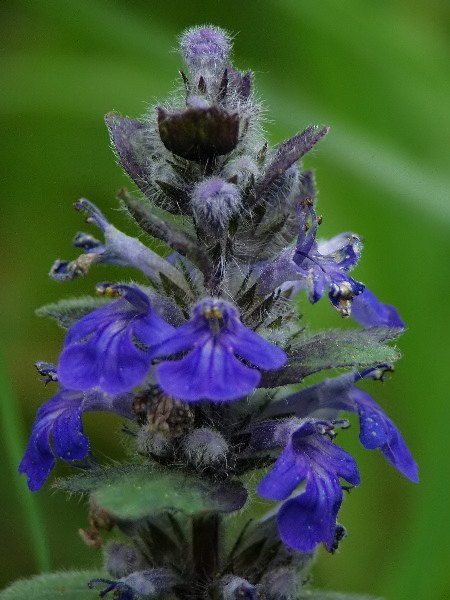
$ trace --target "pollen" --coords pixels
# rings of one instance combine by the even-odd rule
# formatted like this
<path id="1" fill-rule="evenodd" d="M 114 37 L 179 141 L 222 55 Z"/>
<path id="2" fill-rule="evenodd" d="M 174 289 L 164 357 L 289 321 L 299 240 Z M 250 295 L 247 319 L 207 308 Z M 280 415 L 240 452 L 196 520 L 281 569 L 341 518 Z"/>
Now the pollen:
<path id="1" fill-rule="evenodd" d="M 223 317 L 223 315 L 219 308 L 216 306 L 214 306 L 212 311 L 215 318 L 216 317 L 218 319 L 222 319 Z"/>
<path id="2" fill-rule="evenodd" d="M 116 298 L 120 296 L 121 296 L 121 294 L 119 290 L 110 285 L 98 285 L 96 288 L 96 293 L 99 295 L 106 296 L 112 298 Z"/>

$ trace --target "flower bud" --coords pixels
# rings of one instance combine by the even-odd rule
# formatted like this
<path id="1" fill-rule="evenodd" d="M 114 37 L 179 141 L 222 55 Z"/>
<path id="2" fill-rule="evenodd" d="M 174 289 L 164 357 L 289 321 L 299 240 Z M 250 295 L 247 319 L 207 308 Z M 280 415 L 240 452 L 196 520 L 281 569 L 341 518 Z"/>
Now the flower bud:
<path id="1" fill-rule="evenodd" d="M 239 188 L 235 185 L 227 182 L 223 179 L 214 177 L 203 181 L 197 184 L 193 191 L 191 198 L 191 206 L 196 219 L 203 224 L 208 224 L 217 229 L 225 229 L 228 225 L 230 218 L 236 214 L 241 207 L 241 196 Z"/>
<path id="2" fill-rule="evenodd" d="M 231 49 L 230 37 L 223 30 L 216 27 L 208 26 L 210 27 L 196 27 L 186 30 L 181 37 L 180 44 L 180 48 L 185 62 L 188 68 L 192 72 L 197 72 L 201 70 L 214 71 L 222 70 L 226 67 Z"/>
<path id="3" fill-rule="evenodd" d="M 290 600 L 297 597 L 300 585 L 298 577 L 293 568 L 278 568 L 267 573 L 263 578 L 261 583 L 264 591 L 263 596 L 265 600 Z"/>
<path id="4" fill-rule="evenodd" d="M 117 542 L 112 542 L 106 546 L 104 557 L 105 565 L 106 569 L 113 578 L 119 578 L 124 577 L 135 571 L 143 568 L 142 559 L 134 548 L 125 544 Z"/>
<path id="5" fill-rule="evenodd" d="M 211 104 L 210 102 L 209 102 L 204 98 L 200 96 L 190 96 L 187 100 L 187 106 L 190 107 L 200 109 L 205 109 L 210 108 Z"/>
<path id="6" fill-rule="evenodd" d="M 225 461 L 228 450 L 228 444 L 221 434 L 210 429 L 206 428 L 198 428 L 189 433 L 183 440 L 183 450 L 185 455 L 192 464 L 196 467 L 213 467 Z"/>
<path id="7" fill-rule="evenodd" d="M 139 452 L 145 455 L 155 455 L 160 457 L 164 457 L 170 454 L 172 446 L 168 437 L 161 432 L 153 432 L 144 427 L 141 427 L 137 434 L 136 443 Z"/>
<path id="8" fill-rule="evenodd" d="M 223 178 L 228 180 L 235 176 L 240 187 L 245 188 L 251 182 L 252 178 L 257 179 L 259 173 L 259 169 L 255 161 L 248 156 L 244 156 L 228 161 L 223 168 L 221 174 Z"/>
<path id="9" fill-rule="evenodd" d="M 257 589 L 247 581 L 247 580 L 237 576 L 231 575 L 227 575 L 221 581 L 221 594 L 220 596 L 221 600 L 250 600 L 256 597 Z"/>

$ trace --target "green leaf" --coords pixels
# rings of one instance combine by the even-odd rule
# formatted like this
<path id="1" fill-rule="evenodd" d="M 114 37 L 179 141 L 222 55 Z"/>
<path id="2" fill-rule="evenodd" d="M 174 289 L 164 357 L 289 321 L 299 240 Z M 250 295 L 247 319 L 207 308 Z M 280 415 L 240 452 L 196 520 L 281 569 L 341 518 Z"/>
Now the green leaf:
<path id="1" fill-rule="evenodd" d="M 98 590 L 90 590 L 87 585 L 90 580 L 99 576 L 98 571 L 70 571 L 66 572 L 42 574 L 28 579 L 24 579 L 16 581 L 7 588 L 0 592 L 0 600 L 51 600 L 55 599 L 76 600 L 86 600 L 89 598 L 98 598 Z"/>
<path id="2" fill-rule="evenodd" d="M 122 519 L 138 519 L 144 517 L 151 512 L 167 509 L 180 510 L 191 515 L 199 512 L 210 511 L 228 512 L 242 507 L 242 490 L 238 488 L 238 502 L 233 503 L 234 496 L 221 498 L 221 490 L 189 477 L 172 474 L 154 474 L 151 478 L 146 480 L 139 474 L 135 474 L 106 485 L 95 491 L 93 495 L 95 502 L 102 508 Z"/>
<path id="3" fill-rule="evenodd" d="M 383 600 L 380 598 L 376 598 L 371 596 L 367 596 L 348 594 L 344 594 L 337 592 L 332 592 L 316 590 L 312 590 L 308 591 L 304 591 L 296 600 Z"/>
<path id="4" fill-rule="evenodd" d="M 73 323 L 77 321 L 89 313 L 107 304 L 110 300 L 103 297 L 81 296 L 83 297 L 65 299 L 58 302 L 45 305 L 36 310 L 36 314 L 39 316 L 49 317 L 55 319 L 60 326 L 66 329 L 70 327 Z"/>
<path id="5" fill-rule="evenodd" d="M 263 387 L 274 387 L 299 382 L 306 377 L 319 371 L 338 368 L 351 367 L 358 368 L 392 363 L 400 357 L 399 351 L 394 347 L 388 346 L 385 342 L 393 339 L 403 332 L 399 329 L 372 328 L 360 330 L 332 330 L 301 339 L 298 344 L 291 350 L 288 362 L 281 370 L 266 375 L 261 385 Z"/>
<path id="6" fill-rule="evenodd" d="M 242 508 L 247 498 L 246 490 L 240 482 L 234 481 L 219 486 L 203 479 L 180 473 L 157 472 L 144 465 L 122 465 L 116 467 L 95 471 L 88 474 L 56 481 L 57 487 L 73 492 L 91 492 L 96 505 L 120 519 L 140 519 L 152 513 L 169 509 L 178 510 L 190 515 L 205 511 L 230 512 Z"/>

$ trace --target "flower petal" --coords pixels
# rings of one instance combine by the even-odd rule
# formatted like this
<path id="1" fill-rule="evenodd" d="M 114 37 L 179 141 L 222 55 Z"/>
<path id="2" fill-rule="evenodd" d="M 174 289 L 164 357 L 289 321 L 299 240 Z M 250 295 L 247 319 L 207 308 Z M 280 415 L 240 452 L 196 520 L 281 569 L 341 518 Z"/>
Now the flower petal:
<path id="1" fill-rule="evenodd" d="M 284 351 L 260 336 L 240 323 L 236 322 L 231 335 L 225 332 L 222 335 L 224 343 L 228 342 L 232 347 L 235 353 L 252 364 L 262 369 L 278 369 L 286 362 L 287 357 Z"/>
<path id="2" fill-rule="evenodd" d="M 166 393 L 186 401 L 194 401 L 204 399 L 219 401 L 235 400 L 253 391 L 260 379 L 260 372 L 245 366 L 236 359 L 231 352 L 213 339 L 208 339 L 205 343 L 197 345 L 186 357 L 179 361 L 169 361 L 161 363 L 156 370 L 156 377 L 159 384 Z"/>
<path id="3" fill-rule="evenodd" d="M 260 482 L 258 486 L 258 493 L 261 497 L 273 500 L 283 500 L 289 497 L 298 485 L 306 478 L 308 471 L 305 461 L 294 452 L 290 443 L 279 457 L 272 468 Z"/>
<path id="4" fill-rule="evenodd" d="M 317 465 L 320 465 L 325 471 L 337 473 L 336 475 L 343 478 L 352 485 L 356 486 L 360 484 L 360 478 L 356 462 L 352 456 L 338 446 L 322 436 L 319 443 L 315 444 L 316 450 L 315 452 L 311 450 L 310 454 L 314 459 Z"/>
<path id="5" fill-rule="evenodd" d="M 57 371 L 60 381 L 64 386 L 72 389 L 87 390 L 98 386 L 107 393 L 116 394 L 129 390 L 140 383 L 146 375 L 150 362 L 149 353 L 135 346 L 131 339 L 131 330 L 122 324 L 113 322 L 109 327 L 103 329 L 83 343 L 74 344 L 66 347 L 61 355 Z"/>
<path id="6" fill-rule="evenodd" d="M 373 449 L 380 448 L 383 454 L 388 461 L 404 475 L 413 482 L 418 482 L 418 467 L 411 454 L 399 431 L 395 425 L 387 416 L 379 405 L 373 400 L 369 394 L 355 387 L 352 392 L 352 397 L 357 405 L 360 418 L 360 440 L 363 446 L 369 449 Z"/>
<path id="7" fill-rule="evenodd" d="M 165 340 L 155 346 L 152 350 L 151 354 L 152 358 L 157 357 L 170 356 L 187 350 L 195 345 L 200 344 L 202 339 L 206 339 L 209 337 L 207 328 L 202 324 L 200 324 L 193 320 L 191 320 L 186 323 L 176 328 L 173 334 Z"/>
<path id="8" fill-rule="evenodd" d="M 328 240 L 319 240 L 317 244 L 317 250 L 319 254 L 339 267 L 347 271 L 356 265 L 359 260 L 361 255 L 362 245 L 361 240 L 353 233 L 348 232 L 339 234 Z"/>
<path id="9" fill-rule="evenodd" d="M 56 456 L 66 461 L 81 460 L 86 457 L 89 450 L 89 441 L 83 432 L 82 416 L 83 408 L 82 401 L 79 404 L 67 409 L 55 419 L 52 430 L 53 448 Z"/>
<path id="10" fill-rule="evenodd" d="M 326 472 L 318 474 L 314 473 L 308 479 L 305 491 L 300 495 L 285 502 L 280 509 L 278 516 L 278 525 L 281 538 L 289 547 L 302 552 L 309 552 L 319 543 L 324 541 L 329 549 L 333 542 L 336 523 L 336 517 L 342 501 L 342 491 L 338 479 Z"/>
<path id="11" fill-rule="evenodd" d="M 68 432 L 67 443 L 64 450 L 64 420 L 68 420 L 72 427 L 81 427 L 80 415 L 83 398 L 81 394 L 66 390 L 62 390 L 39 408 L 27 448 L 18 469 L 19 473 L 26 473 L 28 481 L 28 485 L 31 491 L 38 491 L 44 484 L 55 463 L 55 458 L 50 443 L 50 435 L 56 422 L 59 422 L 56 446 L 60 455 L 67 450 L 73 450 L 76 458 L 84 458 L 88 450 L 88 443 L 81 430 Z"/>
<path id="12" fill-rule="evenodd" d="M 94 311 L 73 325 L 68 332 L 64 350 L 61 355 L 58 367 L 58 376 L 64 386 L 71 389 L 88 390 L 97 387 L 110 394 L 118 394 L 129 390 L 143 381 L 151 362 L 150 348 L 173 334 L 174 328 L 152 310 L 149 299 L 145 293 L 136 287 L 122 285 L 110 286 L 123 296 L 106 306 Z"/>
<path id="13" fill-rule="evenodd" d="M 391 305 L 381 303 L 371 291 L 366 288 L 363 292 L 354 298 L 352 305 L 352 310 L 351 315 L 357 322 L 366 327 L 383 326 L 404 329 L 405 325 L 395 307 Z"/>

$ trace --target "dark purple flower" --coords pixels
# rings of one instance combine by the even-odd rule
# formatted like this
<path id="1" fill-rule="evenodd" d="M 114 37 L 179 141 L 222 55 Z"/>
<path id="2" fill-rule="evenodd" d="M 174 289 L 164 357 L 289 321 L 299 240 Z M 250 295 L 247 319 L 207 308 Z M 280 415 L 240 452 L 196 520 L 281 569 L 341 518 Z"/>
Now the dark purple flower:
<path id="1" fill-rule="evenodd" d="M 354 298 L 352 305 L 352 311 L 351 316 L 359 323 L 365 327 L 372 327 L 374 326 L 404 329 L 405 326 L 398 312 L 394 306 L 381 303 L 371 291 L 365 288 L 363 292 Z"/>
<path id="2" fill-rule="evenodd" d="M 167 149 L 177 155 L 187 159 L 203 162 L 215 156 L 230 153 L 238 145 L 241 115 L 237 112 L 230 112 L 219 106 L 212 106 L 206 107 L 201 103 L 195 102 L 183 111 L 170 112 L 162 108 L 158 108 L 158 128 L 161 140 Z"/>
<path id="3" fill-rule="evenodd" d="M 190 351 L 181 359 L 162 362 L 156 369 L 156 378 L 162 389 L 168 394 L 186 401 L 195 401 L 206 399 L 219 402 L 237 399 L 251 393 L 257 386 L 261 377 L 259 369 L 278 369 L 286 362 L 286 355 L 282 350 L 243 325 L 239 319 L 237 309 L 231 304 L 223 300 L 210 298 L 200 301 L 194 308 L 192 318 L 186 323 L 177 328 L 172 337 L 161 343 L 152 354 L 153 357 L 169 357 L 185 351 Z M 241 360 L 251 363 L 252 367 L 246 366 Z"/>
<path id="4" fill-rule="evenodd" d="M 413 482 L 418 482 L 418 467 L 411 454 L 400 432 L 395 425 L 387 416 L 379 405 L 373 400 L 369 394 L 362 390 L 357 388 L 353 388 L 351 395 L 357 407 L 360 419 L 360 440 L 363 446 L 368 449 L 375 449 L 379 448 L 387 460 L 404 475 Z"/>
<path id="5" fill-rule="evenodd" d="M 20 473 L 26 473 L 28 481 L 28 485 L 31 491 L 38 491 L 45 482 L 55 463 L 55 457 L 68 461 L 75 461 L 84 459 L 89 451 L 89 439 L 83 434 L 82 413 L 89 411 L 105 411 L 112 412 L 131 419 L 133 415 L 132 408 L 132 396 L 128 394 L 114 397 L 108 396 L 97 391 L 86 393 L 67 389 L 63 389 L 39 408 L 28 445 L 18 469 Z"/>
<path id="6" fill-rule="evenodd" d="M 326 435 L 330 430 L 331 424 L 325 422 L 310 420 L 302 422 L 296 419 L 273 428 L 272 445 L 277 446 L 291 429 L 291 434 L 284 449 L 271 470 L 261 481 L 258 487 L 258 492 L 262 497 L 273 500 L 287 500 L 281 507 L 278 514 L 278 525 L 281 538 L 289 547 L 302 552 L 307 552 L 323 541 L 329 550 L 333 547 L 336 519 L 342 500 L 342 490 L 339 478 L 342 477 L 352 485 L 358 485 L 360 481 L 356 463 L 350 455 L 327 439 Z M 297 487 L 305 481 L 307 486 L 299 495 L 289 498 Z M 270 435 L 264 446 L 271 447 Z"/>
<path id="7" fill-rule="evenodd" d="M 316 237 L 319 220 L 314 209 L 312 201 L 305 200 L 301 205 L 299 213 L 300 223 L 300 232 L 293 260 L 297 266 L 298 272 L 303 275 L 308 292 L 310 301 L 314 303 L 318 301 L 327 290 L 331 303 L 344 316 L 349 316 L 351 311 L 351 304 L 353 299 L 364 291 L 364 285 L 350 277 L 347 272 L 358 263 L 361 253 L 361 241 L 357 236 L 351 233 L 344 233 L 334 237 L 329 240 L 317 241 Z"/>
<path id="8" fill-rule="evenodd" d="M 106 288 L 108 292 L 120 297 L 109 304 L 92 312 L 73 325 L 68 332 L 57 370 L 62 385 L 70 389 L 85 390 L 97 388 L 112 395 L 129 390 L 142 382 L 149 368 L 151 359 L 150 348 L 173 334 L 174 328 L 158 315 L 152 308 L 148 296 L 135 286 L 113 285 Z"/>

